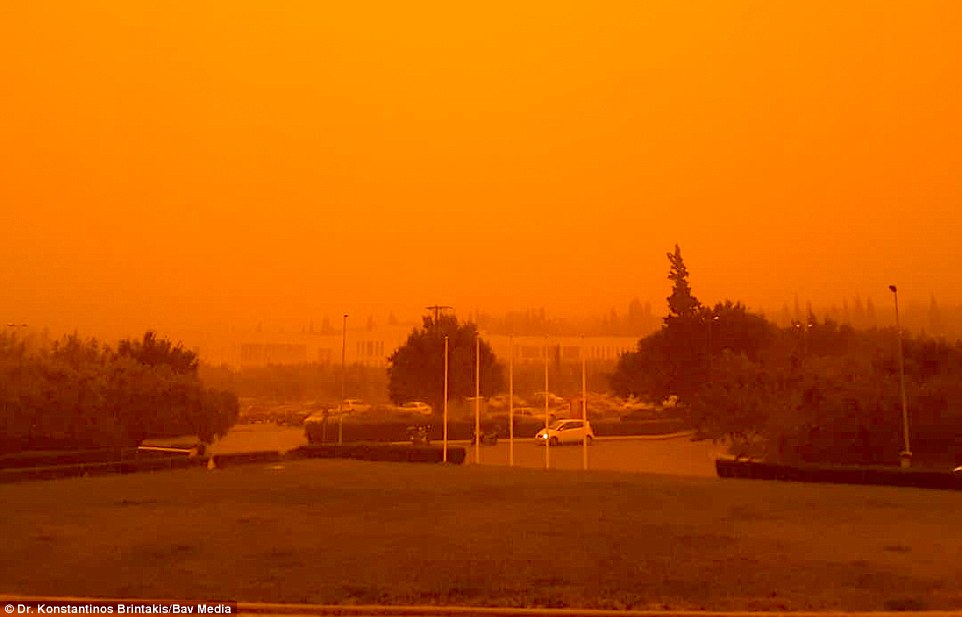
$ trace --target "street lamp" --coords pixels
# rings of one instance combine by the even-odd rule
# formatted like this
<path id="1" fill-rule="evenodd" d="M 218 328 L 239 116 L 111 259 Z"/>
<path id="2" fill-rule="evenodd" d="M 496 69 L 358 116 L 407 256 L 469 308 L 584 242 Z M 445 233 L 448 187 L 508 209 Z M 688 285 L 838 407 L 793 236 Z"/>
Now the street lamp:
<path id="1" fill-rule="evenodd" d="M 447 464 L 448 456 L 448 396 L 449 350 L 449 339 L 446 334 L 444 337 L 444 378 L 443 401 L 443 462 Z"/>
<path id="2" fill-rule="evenodd" d="M 346 342 L 346 325 L 348 314 L 344 314 L 342 324 L 342 343 L 341 366 L 341 399 L 339 405 L 338 443 L 340 446 L 342 443 L 342 435 L 344 408 L 345 392 L 345 364 Z"/>
<path id="3" fill-rule="evenodd" d="M 16 351 L 16 344 L 18 337 L 18 333 L 21 329 L 25 328 L 29 325 L 25 323 L 7 323 L 6 326 L 13 329 L 13 334 L 11 342 L 12 348 L 19 356 L 21 369 L 22 368 L 26 345 L 24 341 L 20 342 L 18 351 Z"/>
<path id="4" fill-rule="evenodd" d="M 894 296 L 898 342 L 898 348 L 900 375 L 900 386 L 902 410 L 904 445 L 904 449 L 900 454 L 900 459 L 901 467 L 906 468 L 910 467 L 912 454 L 911 455 L 909 432 L 909 424 L 907 410 L 905 384 L 904 361 L 902 335 L 899 317 L 897 289 L 896 285 L 889 285 L 890 290 Z"/>

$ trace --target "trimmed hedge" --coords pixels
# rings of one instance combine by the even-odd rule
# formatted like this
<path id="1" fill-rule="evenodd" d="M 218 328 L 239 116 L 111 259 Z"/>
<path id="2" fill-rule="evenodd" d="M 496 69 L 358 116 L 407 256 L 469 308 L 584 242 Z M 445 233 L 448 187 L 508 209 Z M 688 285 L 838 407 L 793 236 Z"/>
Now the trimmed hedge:
<path id="1" fill-rule="evenodd" d="M 394 445 L 375 443 L 362 443 L 360 444 L 330 444 L 302 446 L 287 453 L 287 457 L 294 458 L 341 458 L 376 461 L 409 462 L 438 463 L 443 462 L 443 446 L 437 445 Z M 447 462 L 455 464 L 462 464 L 466 456 L 466 449 L 461 446 L 448 446 Z"/>
<path id="2" fill-rule="evenodd" d="M 276 451 L 256 451 L 252 452 L 246 452 L 223 454 L 214 454 L 208 458 L 215 466 L 219 468 L 232 465 L 271 462 L 276 462 L 280 460 L 281 456 L 280 452 Z"/>
<path id="3" fill-rule="evenodd" d="M 666 419 L 627 421 L 599 422 L 591 422 L 596 436 L 644 436 L 668 434 L 683 431 L 689 428 L 686 422 L 679 418 L 664 418 Z"/>
<path id="4" fill-rule="evenodd" d="M 129 460 L 66 465 L 24 467 L 16 468 L 0 469 L 0 483 L 30 480 L 45 480 L 84 476 L 103 475 L 115 473 L 124 474 L 151 471 L 158 471 L 187 468 L 207 464 L 207 458 L 195 457 L 174 456 L 172 457 L 156 457 L 139 460 Z"/>
<path id="5" fill-rule="evenodd" d="M 188 456 L 188 452 L 181 453 L 170 451 L 141 450 L 136 447 L 126 448 L 104 448 L 64 451 L 37 451 L 0 455 L 0 469 L 6 469 L 76 465 L 95 463 L 108 463 L 118 461 L 155 459 Z"/>
<path id="6" fill-rule="evenodd" d="M 895 486 L 950 490 L 962 490 L 962 474 L 929 470 L 905 469 L 893 466 L 860 466 L 805 464 L 791 465 L 748 460 L 720 458 L 716 460 L 716 471 L 719 477 L 787 481 Z"/>

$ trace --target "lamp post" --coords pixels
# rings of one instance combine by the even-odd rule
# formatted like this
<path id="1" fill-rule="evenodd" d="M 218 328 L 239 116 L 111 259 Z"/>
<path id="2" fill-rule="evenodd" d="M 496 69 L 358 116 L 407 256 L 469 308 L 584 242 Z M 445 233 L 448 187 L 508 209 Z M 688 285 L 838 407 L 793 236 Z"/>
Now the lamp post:
<path id="1" fill-rule="evenodd" d="M 582 423 L 584 436 L 582 441 L 583 463 L 583 470 L 588 470 L 588 437 L 587 400 L 586 377 L 586 361 L 584 345 L 584 337 L 582 334 L 581 341 L 581 347 L 580 352 L 582 363 Z"/>
<path id="2" fill-rule="evenodd" d="M 448 457 L 448 383 L 449 361 L 449 339 L 446 334 L 444 337 L 444 368 L 443 409 L 443 462 L 447 463 Z"/>
<path id="3" fill-rule="evenodd" d="M 18 334 L 21 329 L 28 327 L 28 324 L 24 323 L 7 323 L 6 327 L 13 329 L 13 336 L 11 341 L 13 350 L 16 350 Z M 23 362 L 23 357 L 25 353 L 25 342 L 21 341 L 20 343 L 18 355 L 20 359 L 20 365 L 22 368 Z"/>
<path id="4" fill-rule="evenodd" d="M 339 404 L 338 443 L 340 446 L 342 443 L 342 433 L 344 409 L 343 408 L 345 396 L 345 380 L 346 376 L 345 371 L 346 334 L 346 325 L 348 314 L 344 314 L 342 324 L 342 343 L 341 366 L 341 395 Z"/>
<path id="5" fill-rule="evenodd" d="M 903 427 L 904 449 L 900 454 L 900 461 L 901 467 L 906 468 L 910 467 L 912 454 L 911 455 L 909 432 L 909 424 L 907 408 L 905 384 L 904 361 L 902 334 L 900 325 L 898 305 L 897 287 L 894 285 L 889 285 L 889 289 L 893 293 L 895 306 L 898 341 L 898 349 L 900 376 L 900 386 Z"/>

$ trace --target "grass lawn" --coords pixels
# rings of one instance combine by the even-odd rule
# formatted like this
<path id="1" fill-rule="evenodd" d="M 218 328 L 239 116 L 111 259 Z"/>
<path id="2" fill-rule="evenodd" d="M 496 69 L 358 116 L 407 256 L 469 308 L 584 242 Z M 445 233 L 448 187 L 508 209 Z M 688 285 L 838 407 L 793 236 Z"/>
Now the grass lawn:
<path id="1" fill-rule="evenodd" d="M 0 559 L 0 593 L 284 602 L 449 604 L 612 608 L 841 609 L 962 608 L 962 493 L 903 488 L 776 483 L 604 472 L 567 472 L 485 466 L 460 467 L 331 460 L 308 460 L 216 470 L 194 470 L 0 485 L 2 555 Z"/>

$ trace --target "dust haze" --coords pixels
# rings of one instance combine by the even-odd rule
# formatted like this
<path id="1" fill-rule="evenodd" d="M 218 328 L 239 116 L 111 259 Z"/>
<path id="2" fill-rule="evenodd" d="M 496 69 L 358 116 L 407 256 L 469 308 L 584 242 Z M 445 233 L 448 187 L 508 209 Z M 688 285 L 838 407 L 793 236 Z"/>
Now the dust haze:
<path id="1" fill-rule="evenodd" d="M 665 254 L 676 242 L 684 249 L 694 291 L 706 303 L 734 299 L 777 320 L 796 308 L 856 320 L 871 302 L 879 326 L 895 317 L 887 285 L 898 283 L 908 326 L 931 331 L 933 306 L 947 335 L 959 332 L 962 157 L 960 38 L 962 10 L 953 3 L 747 6 L 614 3 L 603 9 L 553 3 L 487 5 L 483 12 L 427 6 L 416 8 L 294 6 L 270 10 L 256 2 L 167 5 L 163 10 L 114 1 L 83 8 L 64 1 L 5 7 L 0 24 L 1 77 L 7 88 L 0 106 L 0 201 L 5 215 L 0 248 L 0 322 L 115 339 L 153 329 L 203 349 L 229 346 L 258 333 L 309 332 L 350 313 L 352 325 L 417 322 L 428 304 L 450 304 L 466 317 L 542 311 L 577 330 L 627 322 L 634 301 L 662 317 L 668 292 Z"/>

